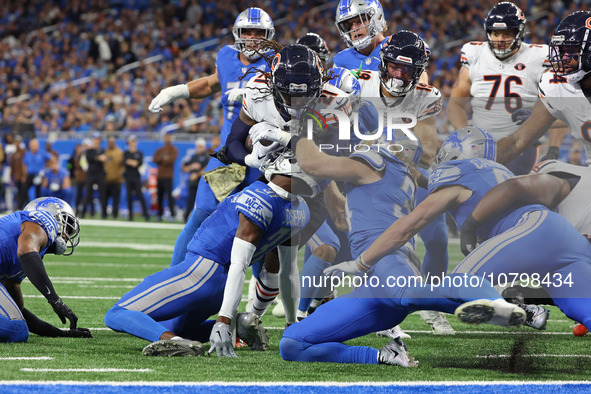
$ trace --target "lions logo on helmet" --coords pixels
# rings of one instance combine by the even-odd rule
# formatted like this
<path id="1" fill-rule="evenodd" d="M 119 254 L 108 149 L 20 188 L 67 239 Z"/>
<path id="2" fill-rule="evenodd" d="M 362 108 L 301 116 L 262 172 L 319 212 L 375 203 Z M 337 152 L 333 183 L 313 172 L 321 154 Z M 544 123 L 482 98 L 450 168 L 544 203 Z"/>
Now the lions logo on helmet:
<path id="1" fill-rule="evenodd" d="M 490 48 L 497 58 L 502 59 L 506 57 L 514 50 L 520 47 L 524 35 L 526 18 L 522 10 L 514 4 L 510 2 L 500 2 L 489 11 L 484 23 L 484 28 L 487 34 L 487 40 Z M 494 30 L 515 30 L 516 36 L 511 42 L 501 41 L 493 41 L 490 33 Z"/>
<path id="2" fill-rule="evenodd" d="M 569 15 L 561 21 L 551 39 L 550 46 L 550 62 L 554 72 L 558 75 L 565 75 L 573 82 L 578 82 L 584 78 L 591 70 L 591 12 L 587 11 L 578 11 Z"/>
<path id="3" fill-rule="evenodd" d="M 235 42 L 235 47 L 249 59 L 254 60 L 260 58 L 261 54 L 266 52 L 269 50 L 260 50 L 260 39 L 246 38 L 243 37 L 243 30 L 248 29 L 264 30 L 264 40 L 272 40 L 275 33 L 273 22 L 269 15 L 261 9 L 256 7 L 251 7 L 240 13 L 236 19 L 232 31 Z"/>
<path id="4" fill-rule="evenodd" d="M 440 150 L 435 159 L 435 164 L 438 165 L 449 161 L 479 158 L 495 161 L 496 157 L 496 143 L 492 136 L 487 132 L 479 128 L 472 126 L 468 126 L 457 130 L 449 135 L 442 145 Z"/>
<path id="5" fill-rule="evenodd" d="M 51 214 L 55 219 L 58 225 L 56 242 L 56 254 L 72 255 L 79 243 L 80 239 L 79 233 L 80 229 L 79 223 L 71 206 L 61 199 L 53 197 L 42 197 L 31 201 L 24 208 L 25 211 L 45 211 Z"/>
<path id="6" fill-rule="evenodd" d="M 428 51 L 424 41 L 415 33 L 408 31 L 401 31 L 392 35 L 386 44 L 380 51 L 380 57 L 379 74 L 381 83 L 388 92 L 394 96 L 402 96 L 409 92 L 415 87 L 419 80 L 428 63 Z"/>
<path id="7" fill-rule="evenodd" d="M 339 32 L 348 47 L 355 47 L 358 51 L 366 48 L 372 41 L 376 37 L 386 28 L 386 21 L 381 4 L 378 0 L 341 0 L 337 6 L 336 15 L 336 25 Z M 367 34 L 359 38 L 355 38 L 358 30 L 363 28 L 367 28 Z M 352 28 L 353 24 L 351 20 L 358 17 L 360 20 L 360 26 L 355 29 Z"/>

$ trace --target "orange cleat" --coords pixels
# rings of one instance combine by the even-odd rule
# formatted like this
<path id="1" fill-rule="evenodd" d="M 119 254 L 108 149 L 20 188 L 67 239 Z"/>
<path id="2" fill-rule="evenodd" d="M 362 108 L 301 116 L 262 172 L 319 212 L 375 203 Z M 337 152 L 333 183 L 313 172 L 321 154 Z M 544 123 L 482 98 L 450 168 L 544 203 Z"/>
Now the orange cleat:
<path id="1" fill-rule="evenodd" d="M 573 334 L 578 337 L 583 336 L 589 331 L 583 324 L 577 323 L 573 328 Z"/>

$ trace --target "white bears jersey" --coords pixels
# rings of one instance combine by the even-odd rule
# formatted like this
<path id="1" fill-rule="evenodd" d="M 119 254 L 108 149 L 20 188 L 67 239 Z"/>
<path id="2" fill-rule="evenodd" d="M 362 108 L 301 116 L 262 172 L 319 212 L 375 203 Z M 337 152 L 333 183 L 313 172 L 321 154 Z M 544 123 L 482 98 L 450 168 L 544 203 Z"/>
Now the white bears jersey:
<path id="1" fill-rule="evenodd" d="M 496 58 L 486 42 L 470 42 L 463 45 L 461 52 L 461 65 L 469 69 L 471 84 L 470 94 L 473 114 L 472 119 L 473 125 L 488 131 L 497 140 L 514 132 L 520 126 L 511 120 L 511 114 L 518 109 L 523 108 L 532 110 L 537 100 L 538 86 L 542 74 L 550 65 L 547 58 L 549 50 L 547 45 L 522 44 L 518 52 L 507 59 L 503 60 Z"/>
<path id="2" fill-rule="evenodd" d="M 588 99 L 584 94 L 579 83 L 571 82 L 565 77 L 559 76 L 552 72 L 548 72 L 543 75 L 539 86 L 539 97 L 546 108 L 552 116 L 565 122 L 569 127 L 572 135 L 581 142 L 585 149 L 587 158 L 591 159 L 591 105 Z"/>
<path id="3" fill-rule="evenodd" d="M 403 97 L 397 98 L 383 98 L 380 92 L 381 84 L 378 71 L 361 71 L 358 77 L 361 88 L 361 96 L 364 99 L 371 99 L 371 101 L 379 112 L 395 110 L 397 112 L 415 115 L 418 121 L 437 115 L 442 110 L 442 96 L 438 89 L 432 86 L 420 83 Z"/>
<path id="4" fill-rule="evenodd" d="M 560 177 L 560 173 L 574 175 L 580 177 L 578 182 L 566 198 L 559 203 L 555 210 L 568 221 L 580 232 L 591 241 L 591 200 L 588 193 L 591 189 L 591 167 L 578 166 L 562 162 L 555 160 L 542 162 L 533 172 L 553 174 Z"/>
<path id="5" fill-rule="evenodd" d="M 290 121 L 285 121 L 282 117 L 277 109 L 265 75 L 261 73 L 250 79 L 246 87 L 242 108 L 249 117 L 258 123 L 264 121 L 268 122 L 285 131 L 289 131 Z M 349 95 L 336 87 L 325 82 L 321 96 L 315 109 L 324 107 L 345 111 L 348 115 L 351 111 Z M 337 118 L 333 115 L 325 117 L 326 122 L 329 127 L 337 123 Z"/>

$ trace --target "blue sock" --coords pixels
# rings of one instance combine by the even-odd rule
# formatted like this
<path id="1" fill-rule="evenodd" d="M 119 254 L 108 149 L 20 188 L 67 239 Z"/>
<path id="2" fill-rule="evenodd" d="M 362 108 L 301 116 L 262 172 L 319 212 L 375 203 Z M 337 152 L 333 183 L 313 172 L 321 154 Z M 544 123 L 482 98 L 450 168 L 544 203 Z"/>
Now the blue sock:
<path id="1" fill-rule="evenodd" d="M 210 214 L 196 207 L 192 212 L 185 226 L 177 238 L 174 248 L 170 266 L 174 266 L 179 264 L 184 261 L 185 256 L 187 252 L 187 247 L 192 238 L 203 222 Z"/>
<path id="2" fill-rule="evenodd" d="M 128 310 L 115 305 L 107 312 L 104 318 L 105 325 L 114 330 L 120 332 L 124 332 L 147 340 L 151 342 L 159 340 L 162 333 L 169 330 L 164 326 L 143 312 Z"/>
<path id="3" fill-rule="evenodd" d="M 329 342 L 316 344 L 312 344 L 287 337 L 284 336 L 281 340 L 279 346 L 280 354 L 283 359 L 288 361 L 311 362 L 357 363 L 358 364 L 377 364 L 378 350 L 374 348 L 365 346 L 350 346 L 337 342 Z"/>
<path id="4" fill-rule="evenodd" d="M 323 269 L 330 267 L 331 263 L 325 261 L 314 255 L 311 255 L 304 263 L 301 274 L 301 296 L 298 309 L 303 312 L 308 311 L 310 304 L 321 288 L 319 285 L 323 277 Z M 305 278 L 311 278 L 309 279 L 304 279 Z"/>

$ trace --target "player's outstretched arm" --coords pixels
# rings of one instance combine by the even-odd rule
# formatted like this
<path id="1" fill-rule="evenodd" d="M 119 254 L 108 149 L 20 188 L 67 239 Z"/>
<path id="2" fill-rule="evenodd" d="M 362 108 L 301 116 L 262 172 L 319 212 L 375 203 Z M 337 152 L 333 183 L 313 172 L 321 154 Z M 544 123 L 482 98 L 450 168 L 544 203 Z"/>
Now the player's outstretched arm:
<path id="1" fill-rule="evenodd" d="M 208 76 L 196 79 L 186 84 L 181 84 L 165 88 L 152 100 L 148 108 L 151 112 L 156 113 L 162 111 L 162 107 L 167 105 L 174 101 L 182 98 L 187 99 L 191 98 L 196 99 L 206 98 L 222 90 L 221 87 L 216 69 L 214 73 Z"/>
<path id="2" fill-rule="evenodd" d="M 452 88 L 450 100 L 447 107 L 447 114 L 450 122 L 455 129 L 459 129 L 468 125 L 468 114 L 466 109 L 469 104 L 470 97 L 471 81 L 468 67 L 461 67 L 457 79 Z"/>
<path id="3" fill-rule="evenodd" d="M 21 226 L 21 234 L 18 239 L 17 246 L 17 254 L 24 273 L 38 290 L 48 301 L 64 325 L 66 323 L 66 319 L 70 321 L 70 329 L 75 329 L 77 324 L 77 317 L 68 306 L 64 304 L 60 297 L 56 293 L 48 276 L 39 253 L 48 241 L 47 235 L 43 229 L 38 225 L 32 222 L 24 222 Z"/>
<path id="4" fill-rule="evenodd" d="M 330 217 L 338 230 L 348 232 L 348 226 L 346 218 L 346 209 L 345 211 L 346 199 L 339 189 L 335 182 L 331 182 L 324 192 L 324 198 L 326 207 Z"/>
<path id="5" fill-rule="evenodd" d="M 531 115 L 515 132 L 508 136 L 503 138 L 497 142 L 497 162 L 505 165 L 515 158 L 544 134 L 554 122 L 556 118 L 551 115 L 542 102 L 538 99 L 532 111 Z"/>
<path id="6" fill-rule="evenodd" d="M 506 209 L 512 206 L 532 204 L 540 204 L 552 209 L 570 193 L 571 189 L 568 181 L 549 174 L 536 174 L 509 179 L 492 188 L 479 202 L 471 214 L 462 226 L 460 237 L 462 254 L 467 255 L 476 247 L 477 241 L 476 231 L 481 224 L 494 217 Z"/>
<path id="7" fill-rule="evenodd" d="M 436 127 L 436 117 L 433 116 L 417 122 L 417 123 L 413 129 L 413 132 L 420 141 L 423 150 L 423 154 L 420 159 L 420 163 L 428 167 L 432 165 L 436 155 L 439 142 Z"/>
<path id="8" fill-rule="evenodd" d="M 226 282 L 222 304 L 210 336 L 210 348 L 208 353 L 210 354 L 215 350 L 218 356 L 229 357 L 236 357 L 233 347 L 230 325 L 241 300 L 246 271 L 251 261 L 262 234 L 261 228 L 248 220 L 243 214 L 239 213 L 239 225 L 233 243 L 231 254 L 231 261 Z"/>

